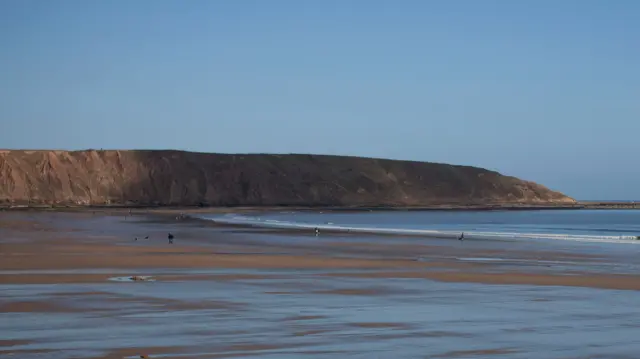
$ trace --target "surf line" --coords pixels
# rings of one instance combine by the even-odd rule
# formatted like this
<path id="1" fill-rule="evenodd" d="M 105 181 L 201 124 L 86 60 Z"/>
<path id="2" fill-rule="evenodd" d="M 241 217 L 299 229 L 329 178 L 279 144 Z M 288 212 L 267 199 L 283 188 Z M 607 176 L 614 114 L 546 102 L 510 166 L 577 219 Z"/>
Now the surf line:
<path id="1" fill-rule="evenodd" d="M 254 227 L 315 231 L 315 228 L 324 232 L 375 234 L 419 236 L 437 238 L 452 238 L 459 239 L 461 231 L 425 229 L 416 229 L 373 227 L 361 227 L 329 224 L 307 223 L 288 221 L 284 221 L 245 216 L 227 215 L 217 217 L 206 217 L 202 218 L 219 224 L 242 225 Z M 640 237 L 628 235 L 624 236 L 583 235 L 571 234 L 537 233 L 502 232 L 488 232 L 464 231 L 464 239 L 554 239 L 586 242 L 619 243 L 640 244 Z"/>

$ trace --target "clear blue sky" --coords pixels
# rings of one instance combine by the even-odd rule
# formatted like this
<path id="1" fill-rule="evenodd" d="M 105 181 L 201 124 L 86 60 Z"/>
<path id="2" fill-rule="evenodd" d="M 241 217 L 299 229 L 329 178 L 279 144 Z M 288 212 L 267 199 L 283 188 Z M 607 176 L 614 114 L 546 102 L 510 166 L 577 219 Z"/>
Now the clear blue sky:
<path id="1" fill-rule="evenodd" d="M 210 152 L 259 152 L 344 154 L 476 165 L 539 182 L 580 199 L 640 199 L 638 154 L 640 147 L 640 0 L 591 0 L 383 0 L 174 0 L 1 0 L 0 5 L 0 148 L 170 148 Z"/>

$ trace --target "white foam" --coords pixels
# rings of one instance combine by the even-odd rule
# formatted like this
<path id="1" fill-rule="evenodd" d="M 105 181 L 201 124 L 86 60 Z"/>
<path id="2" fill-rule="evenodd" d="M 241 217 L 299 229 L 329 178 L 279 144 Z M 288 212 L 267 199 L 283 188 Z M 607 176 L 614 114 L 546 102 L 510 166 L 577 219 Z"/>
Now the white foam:
<path id="1" fill-rule="evenodd" d="M 507 259 L 503 258 L 481 257 L 460 257 L 455 259 L 459 261 L 474 262 L 500 262 L 521 263 L 544 264 L 555 264 L 553 265 L 562 264 L 578 264 L 581 262 L 569 261 L 558 261 L 535 259 Z"/>
<path id="2" fill-rule="evenodd" d="M 496 262 L 496 261 L 500 262 L 506 260 L 502 258 L 495 258 L 475 257 L 463 257 L 461 258 L 455 258 L 460 261 L 480 262 Z"/>
<path id="3" fill-rule="evenodd" d="M 439 238 L 458 238 L 462 231 L 425 229 L 414 229 L 379 227 L 364 227 L 343 225 L 308 223 L 290 221 L 270 220 L 265 220 L 258 217 L 240 216 L 231 214 L 218 217 L 210 218 L 204 218 L 216 223 L 225 224 L 245 225 L 266 228 L 299 229 L 307 229 L 312 230 L 316 228 L 322 231 L 376 234 L 405 235 L 421 236 Z M 637 240 L 636 236 L 617 236 L 595 235 L 569 234 L 539 233 L 497 232 L 464 231 L 464 240 L 471 239 L 550 239 L 576 241 L 584 242 L 617 243 L 640 244 L 640 240 Z"/>
<path id="4" fill-rule="evenodd" d="M 112 277 L 107 279 L 111 281 L 126 282 L 133 282 L 142 281 L 146 282 L 155 281 L 151 276 L 135 276 L 137 278 L 134 278 L 134 276 L 128 276 L 126 277 Z"/>

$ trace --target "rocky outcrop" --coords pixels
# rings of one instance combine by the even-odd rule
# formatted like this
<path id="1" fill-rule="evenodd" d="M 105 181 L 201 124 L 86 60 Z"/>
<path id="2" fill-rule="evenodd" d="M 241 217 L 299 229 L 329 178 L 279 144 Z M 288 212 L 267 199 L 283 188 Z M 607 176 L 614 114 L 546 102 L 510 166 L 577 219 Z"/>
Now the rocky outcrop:
<path id="1" fill-rule="evenodd" d="M 474 167 L 418 162 L 351 157 L 314 155 L 215 154 L 174 151 L 95 151 L 32 151 L 10 150 L 0 152 L 0 205 L 140 205 L 273 206 L 280 205 L 303 206 L 406 206 L 502 204 L 543 205 L 574 204 L 573 199 L 538 184 L 503 175 L 496 172 Z"/>

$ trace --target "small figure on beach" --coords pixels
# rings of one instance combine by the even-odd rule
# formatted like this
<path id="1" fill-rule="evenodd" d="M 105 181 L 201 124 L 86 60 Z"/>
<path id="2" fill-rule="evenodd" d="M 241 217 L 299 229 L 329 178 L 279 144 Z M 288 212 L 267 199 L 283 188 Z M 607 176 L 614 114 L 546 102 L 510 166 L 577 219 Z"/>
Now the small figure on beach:
<path id="1" fill-rule="evenodd" d="M 172 233 L 168 233 L 168 236 L 169 244 L 173 244 L 174 235 Z"/>
<path id="2" fill-rule="evenodd" d="M 138 237 L 136 237 L 135 236 L 134 241 L 137 241 L 138 239 Z"/>
<path id="3" fill-rule="evenodd" d="M 319 230 L 317 226 L 315 229 L 315 236 L 317 237 L 319 234 Z"/>
<path id="4" fill-rule="evenodd" d="M 144 240 L 145 239 L 149 239 L 149 236 L 145 236 Z"/>
<path id="5" fill-rule="evenodd" d="M 463 241 L 464 239 L 464 232 L 462 232 L 460 236 L 458 238 L 459 241 Z"/>

